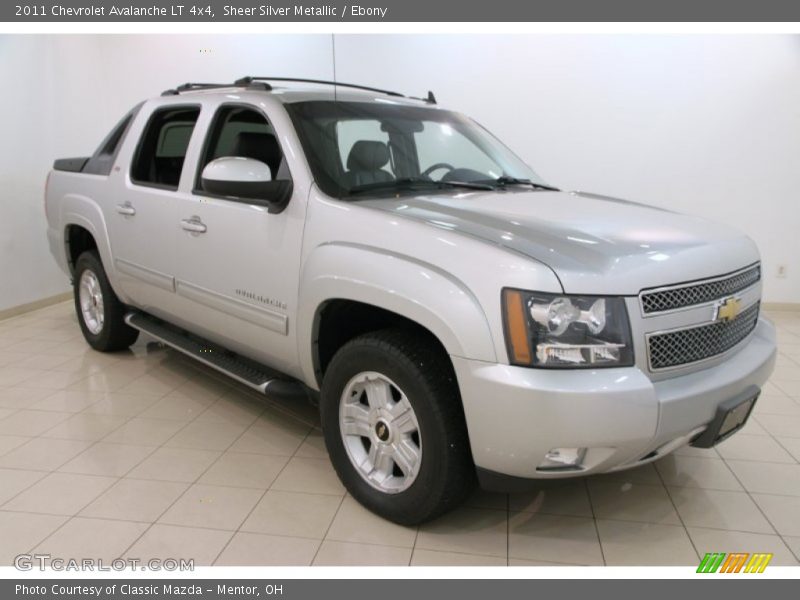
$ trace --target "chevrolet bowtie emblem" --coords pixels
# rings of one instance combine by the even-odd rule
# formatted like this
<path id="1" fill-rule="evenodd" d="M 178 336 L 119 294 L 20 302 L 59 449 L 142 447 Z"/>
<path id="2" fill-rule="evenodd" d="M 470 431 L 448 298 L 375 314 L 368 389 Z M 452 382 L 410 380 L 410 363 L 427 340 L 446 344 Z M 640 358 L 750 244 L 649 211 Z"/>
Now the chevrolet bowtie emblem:
<path id="1" fill-rule="evenodd" d="M 729 321 L 734 319 L 739 314 L 741 307 L 741 299 L 732 296 L 720 301 L 716 306 L 716 312 L 715 321 Z"/>

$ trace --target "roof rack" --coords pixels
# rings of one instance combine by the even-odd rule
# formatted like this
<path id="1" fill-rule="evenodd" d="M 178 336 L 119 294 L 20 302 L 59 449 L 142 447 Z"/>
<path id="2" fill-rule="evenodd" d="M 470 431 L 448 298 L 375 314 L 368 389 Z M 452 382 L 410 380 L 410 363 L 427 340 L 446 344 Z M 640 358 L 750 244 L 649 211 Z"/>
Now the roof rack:
<path id="1" fill-rule="evenodd" d="M 375 92 L 397 97 L 406 97 L 398 92 L 360 85 L 337 82 L 336 81 L 312 79 L 298 78 L 275 77 L 247 76 L 237 80 L 235 83 L 238 85 L 249 85 L 254 82 L 273 81 L 309 83 L 351 88 Z"/>
<path id="2" fill-rule="evenodd" d="M 258 89 L 264 91 L 272 91 L 272 86 L 267 82 L 272 81 L 307 83 L 337 86 L 374 92 L 396 97 L 407 97 L 401 93 L 372 87 L 326 80 L 299 78 L 277 77 L 246 76 L 236 80 L 233 84 L 201 83 L 194 83 L 188 82 L 171 89 L 166 90 L 160 95 L 165 96 L 178 95 L 185 92 L 233 87 L 242 87 L 250 89 Z M 429 91 L 425 98 L 409 97 L 410 99 L 419 100 L 431 104 L 437 104 L 433 91 Z"/>
<path id="3" fill-rule="evenodd" d="M 164 91 L 160 96 L 169 96 L 178 95 L 184 92 L 196 91 L 208 89 L 216 89 L 234 87 L 239 87 L 232 84 L 202 83 L 187 82 L 176 87 Z"/>

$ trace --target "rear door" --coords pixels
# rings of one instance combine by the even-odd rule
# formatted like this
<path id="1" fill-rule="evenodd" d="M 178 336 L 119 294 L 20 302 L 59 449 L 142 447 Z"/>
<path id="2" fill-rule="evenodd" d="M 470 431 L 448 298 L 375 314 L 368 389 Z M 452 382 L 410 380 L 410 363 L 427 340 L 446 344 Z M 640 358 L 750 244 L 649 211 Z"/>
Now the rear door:
<path id="1" fill-rule="evenodd" d="M 177 295 L 187 301 L 192 321 L 184 326 L 235 351 L 292 375 L 297 365 L 297 348 L 292 331 L 296 306 L 307 187 L 300 189 L 295 185 L 294 195 L 282 213 L 269 214 L 267 208 L 243 199 L 212 196 L 201 189 L 200 177 L 203 169 L 211 160 L 225 156 L 243 156 L 265 162 L 270 168 L 273 180 L 292 179 L 284 148 L 288 142 L 284 135 L 289 126 L 286 114 L 279 114 L 286 122 L 283 129 L 267 114 L 267 107 L 236 103 L 223 103 L 215 109 L 204 140 L 196 139 L 197 162 L 192 194 L 181 195 L 178 205 L 178 218 L 183 227 L 178 232 L 176 283 Z"/>
<path id="2" fill-rule="evenodd" d="M 180 311 L 175 294 L 176 240 L 179 231 L 177 213 L 179 189 L 183 175 L 186 152 L 200 114 L 200 106 L 196 104 L 172 104 L 156 108 L 148 117 L 138 136 L 131 136 L 134 144 L 129 155 L 129 170 L 118 174 L 122 181 L 116 192 L 106 205 L 106 218 L 109 229 L 116 276 L 115 284 L 131 303 L 158 316 L 170 316 Z"/>

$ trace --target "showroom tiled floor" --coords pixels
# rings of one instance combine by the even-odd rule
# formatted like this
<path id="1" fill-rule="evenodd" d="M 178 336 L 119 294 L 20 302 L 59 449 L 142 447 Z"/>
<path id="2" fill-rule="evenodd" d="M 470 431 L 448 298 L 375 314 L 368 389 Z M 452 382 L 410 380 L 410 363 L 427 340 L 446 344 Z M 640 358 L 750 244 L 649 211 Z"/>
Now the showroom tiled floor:
<path id="1" fill-rule="evenodd" d="M 779 332 L 779 365 L 745 430 L 715 450 L 686 449 L 645 468 L 583 480 L 525 495 L 476 494 L 464 508 L 420 528 L 399 527 L 372 515 L 345 494 L 326 457 L 313 408 L 269 402 L 143 337 L 129 354 L 103 355 L 89 350 L 80 334 L 69 302 L 0 322 L 0 564 L 10 564 L 16 554 L 34 551 L 67 558 L 165 557 L 194 558 L 197 564 L 501 565 L 575 564 L 598 565 L 694 565 L 706 551 L 757 551 L 774 553 L 773 564 L 798 564 L 800 541 L 800 312 L 773 313 Z"/>

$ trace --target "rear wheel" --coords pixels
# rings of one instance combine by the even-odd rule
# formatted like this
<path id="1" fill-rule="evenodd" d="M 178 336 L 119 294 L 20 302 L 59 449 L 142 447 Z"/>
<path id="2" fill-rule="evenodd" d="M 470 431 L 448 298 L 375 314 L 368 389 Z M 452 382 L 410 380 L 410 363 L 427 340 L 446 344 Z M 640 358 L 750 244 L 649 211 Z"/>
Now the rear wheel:
<path id="1" fill-rule="evenodd" d="M 133 344 L 138 337 L 139 331 L 124 323 L 125 308 L 112 289 L 96 251 L 86 251 L 80 255 L 76 263 L 73 288 L 76 311 L 82 332 L 89 345 L 96 350 L 106 352 L 124 349 Z"/>
<path id="2" fill-rule="evenodd" d="M 368 509 L 394 522 L 411 525 L 427 521 L 457 506 L 473 488 L 475 476 L 458 389 L 449 359 L 438 346 L 421 334 L 403 330 L 386 330 L 363 335 L 349 342 L 337 352 L 326 371 L 321 398 L 321 413 L 326 445 L 337 473 L 351 494 Z"/>

